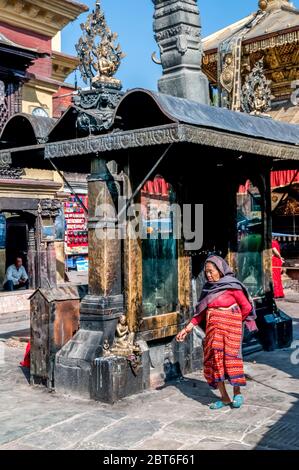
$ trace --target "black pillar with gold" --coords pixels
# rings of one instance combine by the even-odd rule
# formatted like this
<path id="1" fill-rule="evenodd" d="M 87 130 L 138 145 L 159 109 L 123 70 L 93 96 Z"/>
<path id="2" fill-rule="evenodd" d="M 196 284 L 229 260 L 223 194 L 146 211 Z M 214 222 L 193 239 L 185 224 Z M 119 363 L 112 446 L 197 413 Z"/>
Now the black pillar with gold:
<path id="1" fill-rule="evenodd" d="M 91 172 L 88 182 L 89 212 L 89 293 L 82 301 L 80 311 L 80 331 L 56 354 L 55 377 L 55 389 L 60 392 L 112 403 L 118 399 L 142 390 L 144 386 L 142 362 L 138 364 L 139 373 L 135 375 L 137 363 L 128 364 L 128 358 L 137 346 L 134 342 L 134 334 L 130 329 L 124 311 L 124 297 L 122 293 L 122 262 L 121 239 L 118 232 L 118 203 L 119 189 L 117 169 L 98 155 L 94 154 L 91 163 Z M 86 23 L 82 28 L 83 34 L 77 45 L 77 50 L 80 61 L 80 70 L 84 81 L 90 84 L 90 90 L 80 90 L 74 101 L 78 113 L 76 128 L 88 134 L 92 132 L 97 134 L 109 130 L 114 123 L 114 111 L 121 97 L 121 82 L 114 77 L 123 55 L 120 46 L 115 44 L 116 36 L 107 25 L 99 0 L 96 7 L 89 16 Z"/>
<path id="2" fill-rule="evenodd" d="M 83 300 L 81 306 L 81 328 L 88 330 L 99 330 L 103 332 L 105 340 L 112 344 L 114 339 L 116 326 L 118 319 L 123 312 L 123 299 L 121 281 L 121 241 L 117 231 L 117 212 L 118 190 L 113 177 L 109 170 L 105 161 L 96 157 L 92 162 L 92 171 L 88 181 L 89 209 L 89 294 Z"/>

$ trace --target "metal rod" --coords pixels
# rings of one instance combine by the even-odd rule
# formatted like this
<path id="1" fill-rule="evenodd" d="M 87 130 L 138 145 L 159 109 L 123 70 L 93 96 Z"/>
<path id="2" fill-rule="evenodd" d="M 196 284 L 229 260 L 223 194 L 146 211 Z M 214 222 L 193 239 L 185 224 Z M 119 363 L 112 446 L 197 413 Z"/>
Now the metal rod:
<path id="1" fill-rule="evenodd" d="M 129 199 L 127 203 L 118 214 L 118 220 L 120 220 L 121 215 L 125 212 L 126 212 L 131 203 L 142 188 L 146 182 L 150 177 L 152 174 L 160 164 L 167 154 L 172 146 L 174 146 L 172 142 L 167 148 L 162 155 L 148 173 L 142 181 L 138 186 L 132 195 Z"/>
<path id="2" fill-rule="evenodd" d="M 81 206 L 86 214 L 88 215 L 88 210 L 84 203 L 83 202 L 79 197 L 72 186 L 71 185 L 60 170 L 59 170 L 51 159 L 52 158 L 48 158 L 49 161 L 55 170 L 63 180 L 67 186 L 70 190 L 72 195 L 74 195 L 77 201 Z"/>

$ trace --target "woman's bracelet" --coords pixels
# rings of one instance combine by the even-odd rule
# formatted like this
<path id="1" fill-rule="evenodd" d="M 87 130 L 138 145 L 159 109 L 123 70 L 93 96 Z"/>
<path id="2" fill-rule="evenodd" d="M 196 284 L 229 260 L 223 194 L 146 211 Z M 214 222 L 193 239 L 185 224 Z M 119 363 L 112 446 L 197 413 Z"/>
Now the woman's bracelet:
<path id="1" fill-rule="evenodd" d="M 186 326 L 184 329 L 188 335 L 192 330 L 193 329 L 192 327 L 189 331 Z"/>

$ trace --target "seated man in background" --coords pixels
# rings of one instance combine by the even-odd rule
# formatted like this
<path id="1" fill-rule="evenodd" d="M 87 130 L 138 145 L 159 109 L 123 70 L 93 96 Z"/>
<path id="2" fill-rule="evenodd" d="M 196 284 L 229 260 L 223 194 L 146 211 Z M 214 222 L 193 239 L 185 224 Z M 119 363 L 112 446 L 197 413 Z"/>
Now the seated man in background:
<path id="1" fill-rule="evenodd" d="M 28 276 L 24 267 L 22 259 L 23 258 L 17 257 L 15 262 L 16 263 L 8 267 L 5 278 L 3 286 L 5 291 L 13 291 L 22 288 L 29 289 L 29 281 Z"/>

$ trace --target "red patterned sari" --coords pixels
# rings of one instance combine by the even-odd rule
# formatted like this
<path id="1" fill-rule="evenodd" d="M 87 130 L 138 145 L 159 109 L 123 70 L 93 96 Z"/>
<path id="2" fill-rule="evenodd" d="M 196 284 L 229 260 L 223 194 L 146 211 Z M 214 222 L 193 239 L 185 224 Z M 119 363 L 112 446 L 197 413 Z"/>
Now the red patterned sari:
<path id="1" fill-rule="evenodd" d="M 206 310 L 193 318 L 192 323 L 196 326 L 206 319 L 206 336 L 204 344 L 204 375 L 209 385 L 213 388 L 217 388 L 219 382 L 223 382 L 226 380 L 233 386 L 246 386 L 246 381 L 244 371 L 242 355 L 243 322 L 252 308 L 252 306 L 242 291 L 238 290 L 227 290 L 209 304 Z"/>

